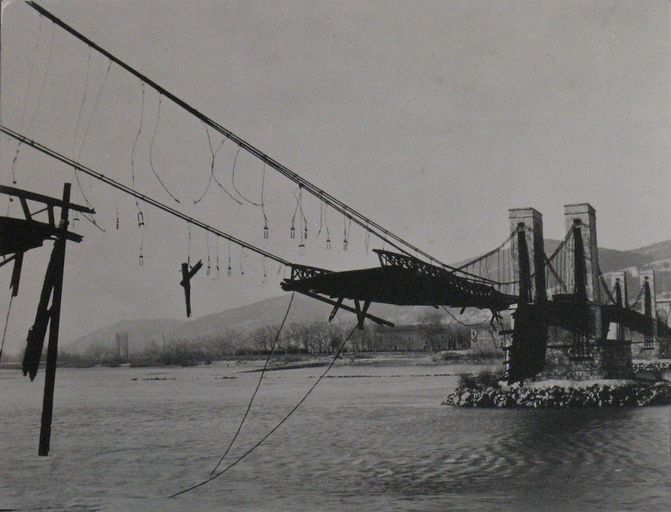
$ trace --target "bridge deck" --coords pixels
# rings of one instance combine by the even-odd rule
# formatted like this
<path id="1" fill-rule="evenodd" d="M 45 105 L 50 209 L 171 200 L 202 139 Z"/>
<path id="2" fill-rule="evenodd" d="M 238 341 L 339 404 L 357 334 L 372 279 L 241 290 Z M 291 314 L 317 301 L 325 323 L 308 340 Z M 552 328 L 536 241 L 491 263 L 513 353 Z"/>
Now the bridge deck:
<path id="1" fill-rule="evenodd" d="M 282 283 L 282 288 L 287 291 L 296 291 L 304 293 L 321 294 L 337 299 L 347 299 L 401 305 L 419 305 L 463 307 L 473 307 L 496 310 L 502 310 L 517 302 L 517 297 L 504 294 L 495 289 L 492 285 L 456 276 L 442 269 L 425 264 L 421 267 L 404 265 L 392 265 L 386 262 L 385 266 L 340 272 L 330 272 L 321 270 L 311 273 L 303 269 Z M 428 266 L 430 271 L 425 271 Z"/>

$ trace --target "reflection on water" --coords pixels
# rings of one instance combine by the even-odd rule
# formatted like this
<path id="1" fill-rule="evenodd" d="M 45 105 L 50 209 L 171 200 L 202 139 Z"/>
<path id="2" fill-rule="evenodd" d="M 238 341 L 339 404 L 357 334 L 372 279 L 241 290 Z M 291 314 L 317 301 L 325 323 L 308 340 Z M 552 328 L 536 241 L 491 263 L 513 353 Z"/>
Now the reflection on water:
<path id="1" fill-rule="evenodd" d="M 242 373 L 237 365 L 181 369 L 129 369 L 59 370 L 52 455 L 46 459 L 36 457 L 41 385 L 21 378 L 19 372 L 2 372 L 0 451 L 0 508 L 74 510 L 218 510 L 222 508 L 260 510 L 667 510 L 671 495 L 670 468 L 671 407 L 634 409 L 518 410 L 452 409 L 439 404 L 456 383 L 456 367 L 342 367 L 333 369 L 334 378 L 324 380 L 303 407 L 266 444 L 220 479 L 175 501 L 163 497 L 207 476 L 234 432 L 258 374 Z M 265 433 L 301 397 L 321 368 L 269 373 L 231 459 Z M 165 377 L 175 380 L 141 380 L 150 377 Z"/>

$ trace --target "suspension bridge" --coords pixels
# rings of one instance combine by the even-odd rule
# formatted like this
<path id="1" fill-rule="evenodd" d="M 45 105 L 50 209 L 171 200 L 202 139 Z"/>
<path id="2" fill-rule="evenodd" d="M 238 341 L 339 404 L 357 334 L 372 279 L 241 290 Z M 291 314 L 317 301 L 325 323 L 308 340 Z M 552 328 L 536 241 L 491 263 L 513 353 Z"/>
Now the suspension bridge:
<path id="1" fill-rule="evenodd" d="M 240 150 L 259 160 L 266 167 L 298 186 L 290 236 L 304 242 L 308 236 L 308 225 L 303 209 L 303 193 L 320 201 L 320 213 L 329 208 L 344 218 L 343 250 L 347 250 L 348 226 L 353 224 L 385 244 L 385 249 L 375 249 L 380 265 L 370 268 L 335 271 L 299 263 L 262 248 L 181 210 L 182 202 L 168 188 L 150 160 L 153 174 L 172 201 L 170 205 L 136 189 L 133 157 L 142 123 L 133 143 L 130 186 L 112 177 L 111 173 L 88 166 L 11 127 L 0 124 L 0 132 L 17 143 L 12 173 L 22 147 L 34 150 L 73 169 L 85 206 L 70 202 L 70 184 L 66 184 L 61 200 L 14 187 L 2 186 L 0 192 L 19 200 L 24 218 L 0 217 L 1 265 L 14 262 L 11 284 L 12 297 L 18 293 L 23 256 L 27 251 L 36 249 L 49 239 L 55 242 L 46 274 L 34 325 L 29 334 L 22 370 L 33 379 L 37 373 L 49 324 L 46 394 L 39 454 L 48 454 L 57 348 L 60 302 L 66 242 L 82 242 L 82 237 L 68 230 L 70 211 L 80 213 L 94 222 L 95 211 L 79 185 L 80 175 L 84 175 L 133 198 L 136 207 L 138 230 L 144 227 L 144 208 L 150 207 L 287 268 L 292 272 L 281 284 L 283 291 L 302 294 L 333 306 L 329 321 L 341 310 L 354 313 L 360 329 L 366 320 L 387 326 L 392 323 L 368 312 L 373 303 L 461 308 L 477 308 L 492 311 L 492 326 L 506 310 L 513 314 L 513 329 L 500 329 L 506 340 L 508 381 L 512 382 L 532 378 L 545 369 L 549 350 L 562 353 L 567 361 L 589 361 L 610 378 L 623 369 L 620 354 L 628 344 L 626 330 L 642 334 L 646 348 L 654 348 L 655 339 L 671 337 L 671 330 L 655 316 L 654 273 L 642 276 L 639 295 L 629 304 L 625 276 L 619 275 L 609 284 L 600 269 L 596 235 L 596 213 L 588 203 L 565 206 L 566 235 L 551 255 L 545 252 L 542 215 L 532 207 L 509 210 L 510 229 L 495 248 L 460 266 L 447 264 L 305 179 L 111 53 L 33 1 L 26 5 L 104 58 L 110 68 L 113 64 L 141 82 L 143 103 L 146 89 L 156 91 L 159 103 L 167 100 L 205 125 L 211 157 L 211 173 L 201 200 L 213 183 L 232 200 L 262 208 L 264 239 L 270 235 L 262 194 L 260 202 L 248 199 L 235 185 L 235 163 Z M 210 129 L 236 145 L 232 188 L 226 188 L 215 176 L 214 165 L 217 149 L 212 145 Z M 190 313 L 191 280 L 203 265 L 184 262 L 181 267 L 187 317 Z M 329 249 L 332 241 L 325 222 L 326 245 Z M 614 340 L 608 336 L 614 325 L 617 332 Z M 60 209 L 60 222 L 56 222 L 55 209 Z M 207 272 L 211 265 L 208 254 Z"/>

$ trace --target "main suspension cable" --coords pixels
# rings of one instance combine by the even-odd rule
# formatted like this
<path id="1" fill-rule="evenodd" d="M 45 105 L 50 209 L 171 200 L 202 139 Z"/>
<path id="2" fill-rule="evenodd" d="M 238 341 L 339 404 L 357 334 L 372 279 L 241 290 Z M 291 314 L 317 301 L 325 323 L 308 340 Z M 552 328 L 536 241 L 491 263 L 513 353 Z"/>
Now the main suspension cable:
<path id="1" fill-rule="evenodd" d="M 361 227 L 368 230 L 386 244 L 411 257 L 421 256 L 451 272 L 455 272 L 484 281 L 490 281 L 451 266 L 434 257 L 378 224 L 334 197 L 275 160 L 237 135 L 205 115 L 189 104 L 112 54 L 70 26 L 35 2 L 31 0 L 26 3 L 32 8 L 72 35 L 112 61 L 148 85 L 180 107 L 236 144 L 290 180 L 300 185 L 308 192 L 317 197 Z"/>
<path id="2" fill-rule="evenodd" d="M 295 292 L 292 292 L 290 300 L 283 318 L 271 346 L 270 352 L 265 361 L 262 369 L 255 389 L 247 405 L 246 410 L 242 418 L 234 435 L 224 453 L 210 473 L 212 475 L 215 473 L 231 449 L 238 437 L 249 413 L 255 398 L 258 392 L 264 377 L 267 368 L 271 358 L 274 354 L 275 347 L 283 330 L 286 321 L 289 315 L 293 302 L 295 296 Z"/>

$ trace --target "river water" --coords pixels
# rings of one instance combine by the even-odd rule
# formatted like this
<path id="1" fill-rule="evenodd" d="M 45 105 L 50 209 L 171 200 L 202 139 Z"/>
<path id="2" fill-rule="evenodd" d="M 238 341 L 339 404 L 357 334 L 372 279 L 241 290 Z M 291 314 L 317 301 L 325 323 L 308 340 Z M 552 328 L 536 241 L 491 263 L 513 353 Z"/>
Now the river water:
<path id="1" fill-rule="evenodd" d="M 460 366 L 344 366 L 334 367 L 300 409 L 264 444 L 233 469 L 207 485 L 173 500 L 164 497 L 207 477 L 235 431 L 259 374 L 242 372 L 246 365 L 224 364 L 193 368 L 143 369 L 58 369 L 51 455 L 45 458 L 36 456 L 43 381 L 30 382 L 17 371 L 0 371 L 0 509 L 85 511 L 90 510 L 168 511 L 255 510 L 381 510 L 520 511 L 671 510 L 671 407 L 568 410 L 487 410 L 447 408 L 439 403 L 455 387 Z M 234 459 L 270 429 L 297 402 L 323 368 L 268 372 L 238 443 L 228 458 Z"/>

